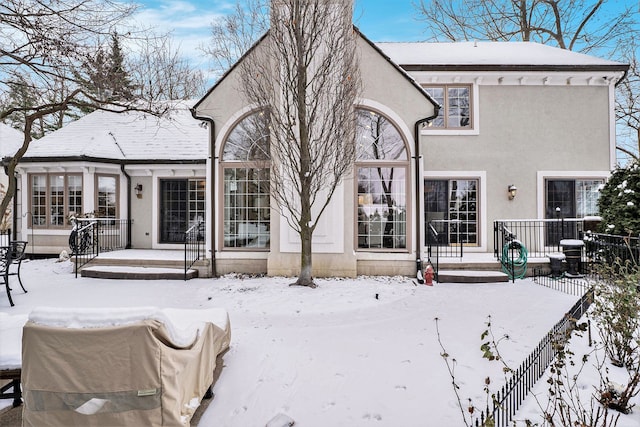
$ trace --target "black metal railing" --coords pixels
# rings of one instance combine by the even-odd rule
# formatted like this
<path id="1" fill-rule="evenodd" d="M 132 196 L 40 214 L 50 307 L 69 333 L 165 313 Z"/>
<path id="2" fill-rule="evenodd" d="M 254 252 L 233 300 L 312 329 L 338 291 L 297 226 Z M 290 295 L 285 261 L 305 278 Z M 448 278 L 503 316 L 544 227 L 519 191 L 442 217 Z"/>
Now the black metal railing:
<path id="1" fill-rule="evenodd" d="M 75 272 L 76 278 L 81 267 L 98 256 L 99 253 L 112 251 L 126 249 L 130 243 L 129 234 L 129 220 L 123 219 L 81 218 L 77 218 L 71 221 L 76 221 L 69 239 L 69 244 L 72 254 L 75 259 Z"/>
<path id="2" fill-rule="evenodd" d="M 188 270 L 195 264 L 195 262 L 205 257 L 205 226 L 204 222 L 198 222 L 192 226 L 185 232 L 184 241 L 184 279 L 186 282 Z"/>
<path id="3" fill-rule="evenodd" d="M 534 258 L 545 257 L 552 253 L 562 251 L 560 244 L 561 240 L 568 239 L 580 239 L 584 228 L 584 221 L 580 218 L 559 218 L 561 219 L 507 220 L 500 220 L 494 221 L 494 253 L 497 259 L 501 260 L 503 248 L 510 242 L 515 234 L 521 243 L 527 249 L 529 258 Z"/>
<path id="4" fill-rule="evenodd" d="M 550 270 L 544 267 L 537 266 L 533 270 L 532 278 L 534 282 L 542 286 L 558 291 L 571 295 L 578 296 L 584 295 L 585 293 L 591 286 L 588 279 L 572 278 L 563 276 L 553 277 Z M 593 274 L 590 273 L 588 278 L 593 279 Z"/>
<path id="5" fill-rule="evenodd" d="M 426 243 L 429 251 L 432 252 L 434 247 L 440 257 L 455 257 L 462 258 L 464 254 L 464 248 L 465 244 L 470 244 L 467 240 L 467 233 L 464 232 L 465 223 L 459 220 L 431 220 L 428 224 L 426 236 Z"/>
<path id="6" fill-rule="evenodd" d="M 619 260 L 623 263 L 628 261 L 636 266 L 640 261 L 640 238 L 636 237 L 584 232 L 581 237 L 585 244 L 585 262 L 592 264 L 598 264 L 602 263 L 610 265 L 615 261 Z"/>
<path id="7" fill-rule="evenodd" d="M 487 407 L 476 420 L 475 427 L 489 425 L 488 420 L 492 420 L 491 425 L 497 427 L 507 427 L 529 392 L 544 373 L 556 356 L 560 348 L 569 338 L 577 322 L 587 310 L 592 303 L 594 293 L 593 289 L 589 289 L 551 330 L 545 336 L 539 343 L 535 349 L 513 373 L 504 386 L 496 394 L 491 408 Z"/>

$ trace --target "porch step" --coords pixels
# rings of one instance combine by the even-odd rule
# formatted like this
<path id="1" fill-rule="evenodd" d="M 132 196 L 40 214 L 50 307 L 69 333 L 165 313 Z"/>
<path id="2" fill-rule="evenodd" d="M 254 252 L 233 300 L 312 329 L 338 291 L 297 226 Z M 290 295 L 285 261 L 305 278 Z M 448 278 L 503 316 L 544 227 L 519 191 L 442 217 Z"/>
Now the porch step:
<path id="1" fill-rule="evenodd" d="M 82 269 L 80 273 L 82 277 L 110 279 L 147 280 L 181 280 L 185 279 L 184 269 L 173 268 L 129 266 L 107 265 L 93 265 Z M 190 279 L 198 277 L 198 271 L 190 268 L 187 272 L 186 278 Z"/>
<path id="2" fill-rule="evenodd" d="M 509 280 L 508 275 L 500 271 L 492 270 L 494 271 L 484 270 L 440 270 L 438 276 L 438 283 L 485 283 L 508 282 Z"/>

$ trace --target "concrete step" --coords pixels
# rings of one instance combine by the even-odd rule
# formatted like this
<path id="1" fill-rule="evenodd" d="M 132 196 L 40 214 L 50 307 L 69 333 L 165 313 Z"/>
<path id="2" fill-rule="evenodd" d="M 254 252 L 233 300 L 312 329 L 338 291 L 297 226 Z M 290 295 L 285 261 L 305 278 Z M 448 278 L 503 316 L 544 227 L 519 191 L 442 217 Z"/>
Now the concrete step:
<path id="1" fill-rule="evenodd" d="M 500 271 L 492 270 L 494 271 L 482 270 L 459 270 L 440 270 L 438 276 L 438 283 L 485 283 L 508 282 L 509 280 L 508 275 Z"/>
<path id="2" fill-rule="evenodd" d="M 184 259 L 146 259 L 124 258 L 106 258 L 102 256 L 99 256 L 90 261 L 90 266 L 110 266 L 151 268 L 152 267 L 170 268 L 179 269 L 184 268 Z"/>
<path id="3" fill-rule="evenodd" d="M 147 280 L 181 280 L 185 279 L 184 268 L 150 267 L 131 266 L 115 265 L 93 265 L 83 268 L 80 273 L 82 277 L 110 279 Z M 187 272 L 187 279 L 198 278 L 198 271 L 190 268 Z"/>

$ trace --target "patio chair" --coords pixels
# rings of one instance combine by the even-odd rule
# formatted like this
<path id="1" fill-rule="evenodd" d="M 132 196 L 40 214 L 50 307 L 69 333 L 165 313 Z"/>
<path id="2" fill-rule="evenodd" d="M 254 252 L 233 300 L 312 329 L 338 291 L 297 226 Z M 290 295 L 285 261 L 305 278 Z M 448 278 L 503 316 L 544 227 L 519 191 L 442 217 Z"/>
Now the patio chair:
<path id="1" fill-rule="evenodd" d="M 2 275 L 8 299 L 11 306 L 13 307 L 14 305 L 11 295 L 11 289 L 9 285 L 9 271 L 11 264 L 11 255 L 12 251 L 10 246 L 0 246 L 0 275 Z"/>
<path id="2" fill-rule="evenodd" d="M 12 273 L 9 268 L 8 275 L 11 276 L 17 276 L 20 285 L 23 291 L 27 294 L 27 291 L 23 285 L 20 274 L 22 260 L 25 258 L 25 252 L 28 242 L 24 241 L 11 241 L 10 245 L 11 251 L 11 262 L 9 267 L 17 265 L 17 269 Z"/>
<path id="3" fill-rule="evenodd" d="M 22 354 L 23 426 L 106 426 L 136 425 L 145 426 L 189 426 L 193 414 L 213 383 L 217 357 L 229 347 L 230 328 L 226 309 L 196 310 L 161 310 L 150 308 L 112 309 L 79 309 L 41 308 L 33 311 L 23 329 Z"/>

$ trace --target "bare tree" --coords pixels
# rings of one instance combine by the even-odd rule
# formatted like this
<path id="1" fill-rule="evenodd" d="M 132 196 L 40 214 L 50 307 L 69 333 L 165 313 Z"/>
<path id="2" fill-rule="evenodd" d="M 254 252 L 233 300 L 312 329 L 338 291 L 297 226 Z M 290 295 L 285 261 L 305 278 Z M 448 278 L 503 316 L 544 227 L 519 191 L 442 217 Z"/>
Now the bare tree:
<path id="1" fill-rule="evenodd" d="M 5 212 L 16 191 L 15 168 L 27 150 L 32 139 L 32 131 L 35 124 L 50 117 L 56 117 L 58 125 L 62 124 L 61 114 L 72 109 L 89 108 L 122 111 L 130 109 L 159 113 L 151 104 L 141 103 L 139 99 L 120 100 L 116 101 L 100 98 L 84 88 L 81 81 L 87 81 L 84 66 L 97 52 L 100 41 L 109 38 L 118 25 L 135 11 L 133 6 L 110 0 L 68 0 L 62 1 L 40 0 L 5 0 L 0 5 L 0 92 L 4 99 L 11 89 L 11 82 L 23 77 L 27 87 L 40 95 L 31 103 L 15 104 L 1 104 L 0 109 L 0 121 L 10 120 L 20 115 L 25 140 L 14 156 L 3 161 L 9 180 L 6 196 L 0 203 L 0 217 Z"/>
<path id="2" fill-rule="evenodd" d="M 343 178 L 352 171 L 355 155 L 356 101 L 361 89 L 358 60 L 355 45 L 357 35 L 351 23 L 352 6 L 350 1 L 320 0 L 311 2 L 303 0 L 279 0 L 273 2 L 271 13 L 271 27 L 266 37 L 239 64 L 242 90 L 249 102 L 259 105 L 267 112 L 270 131 L 271 175 L 271 195 L 290 227 L 298 233 L 301 241 L 300 273 L 295 285 L 316 287 L 312 275 L 312 238 L 318 222 Z"/>
<path id="3" fill-rule="evenodd" d="M 638 160 L 640 157 L 640 64 L 637 57 L 635 45 L 631 42 L 629 52 L 626 56 L 626 60 L 630 66 L 628 72 L 627 77 L 618 84 L 616 100 L 616 117 L 618 124 L 617 149 L 632 160 Z"/>
<path id="4" fill-rule="evenodd" d="M 269 12 L 270 0 L 246 0 L 242 2 L 238 1 L 235 5 L 233 13 L 224 16 L 211 24 L 211 41 L 206 45 L 200 49 L 214 61 L 214 73 L 220 75 L 233 66 L 242 55 L 249 50 L 256 41 L 269 30 Z"/>
<path id="5" fill-rule="evenodd" d="M 612 46 L 635 25 L 634 16 L 638 13 L 637 2 L 626 0 L 622 1 L 592 0 L 463 0 L 454 2 L 445 0 L 422 0 L 416 5 L 419 18 L 427 23 L 427 33 L 435 40 L 463 41 L 478 40 L 503 41 L 532 41 L 545 44 L 552 44 L 564 49 L 587 52 Z"/>
<path id="6" fill-rule="evenodd" d="M 173 46 L 171 38 L 167 35 L 149 34 L 132 42 L 137 52 L 136 57 L 131 59 L 131 67 L 133 79 L 136 83 L 139 91 L 138 96 L 144 99 L 153 101 L 166 100 L 190 99 L 203 95 L 205 87 L 205 79 L 202 71 L 193 68 L 187 59 L 181 55 L 180 49 Z"/>

